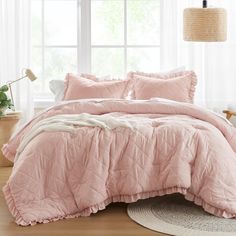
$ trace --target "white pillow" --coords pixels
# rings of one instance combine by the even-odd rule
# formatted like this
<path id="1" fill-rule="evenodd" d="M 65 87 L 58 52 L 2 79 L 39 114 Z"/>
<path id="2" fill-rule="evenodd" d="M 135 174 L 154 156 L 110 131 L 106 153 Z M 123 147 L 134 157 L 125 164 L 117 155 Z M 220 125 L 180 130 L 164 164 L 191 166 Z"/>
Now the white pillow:
<path id="1" fill-rule="evenodd" d="M 64 94 L 64 89 L 65 87 L 64 80 L 53 80 L 49 82 L 49 87 L 51 91 L 54 95 L 54 100 L 57 102 L 62 101 Z"/>
<path id="2" fill-rule="evenodd" d="M 177 67 L 166 71 L 161 71 L 160 74 L 168 74 L 177 73 L 182 71 L 186 71 L 186 67 L 184 66 L 179 66 L 181 67 Z"/>

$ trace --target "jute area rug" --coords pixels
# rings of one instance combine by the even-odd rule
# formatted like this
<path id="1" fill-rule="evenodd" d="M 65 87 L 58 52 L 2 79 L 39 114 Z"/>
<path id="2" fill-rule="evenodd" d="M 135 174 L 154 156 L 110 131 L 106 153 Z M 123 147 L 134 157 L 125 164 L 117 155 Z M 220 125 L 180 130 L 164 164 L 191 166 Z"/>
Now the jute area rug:
<path id="1" fill-rule="evenodd" d="M 129 217 L 139 224 L 143 226 L 152 230 L 171 235 L 182 236 L 236 236 L 236 219 L 226 219 L 213 216 L 205 212 L 201 207 L 197 206 L 193 203 L 185 200 L 183 196 L 179 194 L 174 194 L 165 196 L 153 198 L 145 200 L 141 200 L 135 203 L 129 204 L 127 210 Z"/>

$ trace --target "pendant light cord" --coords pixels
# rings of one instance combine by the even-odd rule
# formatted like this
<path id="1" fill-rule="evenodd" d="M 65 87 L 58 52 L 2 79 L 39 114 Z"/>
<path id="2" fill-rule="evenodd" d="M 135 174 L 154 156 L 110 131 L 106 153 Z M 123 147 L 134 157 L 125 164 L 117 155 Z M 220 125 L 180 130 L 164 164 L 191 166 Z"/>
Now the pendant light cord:
<path id="1" fill-rule="evenodd" d="M 203 0 L 203 8 L 207 8 L 207 0 Z"/>

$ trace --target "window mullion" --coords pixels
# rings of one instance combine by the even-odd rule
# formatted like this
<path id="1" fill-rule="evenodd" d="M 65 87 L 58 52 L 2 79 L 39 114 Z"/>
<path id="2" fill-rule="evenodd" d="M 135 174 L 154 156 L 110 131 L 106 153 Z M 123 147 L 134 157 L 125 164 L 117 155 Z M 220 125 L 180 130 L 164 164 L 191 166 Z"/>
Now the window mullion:
<path id="1" fill-rule="evenodd" d="M 127 0 L 124 0 L 124 72 L 126 76 L 127 73 Z"/>
<path id="2" fill-rule="evenodd" d="M 91 71 L 91 0 L 78 0 L 78 72 L 81 73 L 90 73 Z"/>
<path id="3" fill-rule="evenodd" d="M 42 68 L 42 83 L 43 91 L 45 91 L 45 79 L 46 81 L 45 74 L 45 0 L 42 0 L 42 7 L 41 11 L 42 10 L 41 14 L 42 20 L 42 31 L 41 35 L 42 39 L 41 37 L 42 43 L 41 41 L 42 45 L 42 55 L 41 53 L 42 59 L 41 58 Z"/>

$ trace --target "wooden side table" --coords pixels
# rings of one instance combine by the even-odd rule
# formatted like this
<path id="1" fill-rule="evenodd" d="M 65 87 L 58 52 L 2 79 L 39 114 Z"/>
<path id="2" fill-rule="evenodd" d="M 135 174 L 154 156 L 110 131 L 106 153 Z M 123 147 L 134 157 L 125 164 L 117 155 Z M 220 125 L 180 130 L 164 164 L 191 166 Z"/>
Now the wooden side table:
<path id="1" fill-rule="evenodd" d="M 13 163 L 6 159 L 2 153 L 1 148 L 2 150 L 3 145 L 8 142 L 9 139 L 13 133 L 15 129 L 17 124 L 21 117 L 21 113 L 17 112 L 18 113 L 10 113 L 4 116 L 0 116 L 0 167 L 5 167 L 14 165 L 13 164 Z"/>
<path id="2" fill-rule="evenodd" d="M 236 111 L 225 110 L 222 112 L 226 114 L 226 118 L 229 120 L 232 116 L 236 116 Z"/>

